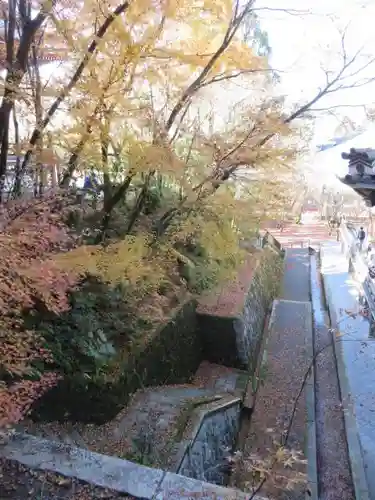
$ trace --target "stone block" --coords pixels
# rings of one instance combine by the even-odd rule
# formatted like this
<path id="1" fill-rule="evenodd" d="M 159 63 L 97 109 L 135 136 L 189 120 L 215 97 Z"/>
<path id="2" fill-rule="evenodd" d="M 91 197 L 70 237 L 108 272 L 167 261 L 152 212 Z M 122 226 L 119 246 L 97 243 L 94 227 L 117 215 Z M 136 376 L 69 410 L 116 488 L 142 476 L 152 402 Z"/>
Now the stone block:
<path id="1" fill-rule="evenodd" d="M 16 461 L 30 468 L 52 471 L 67 477 L 76 478 L 98 486 L 129 494 L 137 498 L 149 499 L 155 495 L 158 487 L 162 480 L 164 475 L 162 470 L 145 467 L 132 462 L 91 452 L 87 450 L 39 438 L 25 434 L 16 434 L 6 445 L 0 448 L 0 457 Z"/>

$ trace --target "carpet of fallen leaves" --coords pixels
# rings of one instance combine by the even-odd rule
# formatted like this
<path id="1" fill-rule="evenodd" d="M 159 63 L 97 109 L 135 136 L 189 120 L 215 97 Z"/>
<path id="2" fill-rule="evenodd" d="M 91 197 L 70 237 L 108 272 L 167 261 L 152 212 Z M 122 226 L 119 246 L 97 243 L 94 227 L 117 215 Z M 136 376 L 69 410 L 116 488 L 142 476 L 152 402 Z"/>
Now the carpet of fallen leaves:
<path id="1" fill-rule="evenodd" d="M 101 499 L 110 500 L 118 499 L 135 500 L 134 497 L 124 494 L 91 485 L 75 479 L 65 477 L 55 473 L 38 470 L 34 470 L 12 461 L 0 459 L 0 500 L 25 500 L 29 499 L 36 500 L 97 500 Z"/>
<path id="2" fill-rule="evenodd" d="M 193 380 L 193 384 L 198 387 L 204 387 L 214 389 L 215 385 L 215 382 L 221 378 L 231 374 L 236 370 L 232 368 L 227 367 L 223 365 L 214 364 L 206 361 L 203 361 L 200 365 L 195 375 Z"/>
<path id="3" fill-rule="evenodd" d="M 247 257 L 246 261 L 238 273 L 237 277 L 232 281 L 219 288 L 215 291 L 203 296 L 199 301 L 197 309 L 197 312 L 204 314 L 210 314 L 223 317 L 233 316 L 241 310 L 243 306 L 246 293 L 248 292 L 249 284 L 251 281 L 258 262 L 258 257 L 256 253 L 253 253 Z"/>

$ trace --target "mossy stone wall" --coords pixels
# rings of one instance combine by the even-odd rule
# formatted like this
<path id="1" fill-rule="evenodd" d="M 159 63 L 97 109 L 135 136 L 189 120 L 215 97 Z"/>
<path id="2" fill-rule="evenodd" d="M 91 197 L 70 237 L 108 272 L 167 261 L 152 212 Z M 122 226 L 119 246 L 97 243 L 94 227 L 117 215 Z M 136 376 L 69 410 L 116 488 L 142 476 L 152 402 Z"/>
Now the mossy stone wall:
<path id="1" fill-rule="evenodd" d="M 197 369 L 202 359 L 202 348 L 196 325 L 196 304 L 194 300 L 184 303 L 172 316 L 171 320 L 156 331 L 145 346 L 133 350 L 128 359 L 118 370 L 120 374 L 116 382 L 106 382 L 105 373 L 94 380 L 74 379 L 64 380 L 39 401 L 33 412 L 33 417 L 51 420 L 70 420 L 103 423 L 115 417 L 118 412 L 127 404 L 131 395 L 141 388 L 154 385 L 184 383 L 190 379 Z"/>
<path id="2" fill-rule="evenodd" d="M 283 268 L 283 259 L 282 254 L 270 249 L 265 248 L 262 256 L 249 286 L 248 292 L 244 296 L 243 303 L 239 313 L 235 316 L 222 317 L 203 313 L 198 314 L 198 326 L 203 346 L 204 358 L 211 362 L 249 370 L 254 371 L 263 331 L 265 321 L 270 305 L 278 293 L 281 281 Z"/>

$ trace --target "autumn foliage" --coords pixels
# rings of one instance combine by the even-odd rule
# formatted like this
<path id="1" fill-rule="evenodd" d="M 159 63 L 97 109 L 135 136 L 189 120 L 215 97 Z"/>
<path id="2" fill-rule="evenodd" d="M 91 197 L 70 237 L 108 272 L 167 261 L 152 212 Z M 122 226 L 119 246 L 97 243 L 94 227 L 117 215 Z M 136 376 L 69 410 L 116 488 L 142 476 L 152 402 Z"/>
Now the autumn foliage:
<path id="1" fill-rule="evenodd" d="M 74 275 L 62 271 L 55 267 L 49 257 L 58 251 L 67 249 L 75 245 L 74 237 L 69 234 L 62 220 L 63 207 L 68 207 L 67 196 L 54 194 L 42 200 L 15 203 L 2 206 L 2 231 L 0 235 L 0 333 L 1 337 L 0 348 L 0 427 L 19 421 L 30 407 L 33 401 L 56 383 L 58 377 L 55 373 L 48 371 L 48 364 L 51 360 L 51 355 L 45 348 L 43 339 L 34 331 L 26 329 L 24 325 L 24 315 L 32 309 L 60 312 L 68 309 L 67 292 L 74 287 L 76 279 Z M 47 369 L 42 372 L 37 367 L 47 365 Z"/>
<path id="2" fill-rule="evenodd" d="M 275 96 L 273 71 L 265 54 L 244 38 L 244 24 L 255 26 L 254 0 L 220 2 L 145 0 L 134 2 L 87 0 L 76 2 L 61 0 L 54 2 L 34 2 L 41 12 L 27 15 L 22 2 L 10 2 L 6 27 L 7 56 L 0 124 L 0 178 L 13 177 L 12 197 L 22 200 L 0 205 L 0 416 L 0 427 L 20 420 L 35 400 L 57 382 L 61 374 L 85 387 L 87 380 L 107 375 L 112 354 L 117 355 L 119 343 L 126 351 L 134 339 L 134 325 L 162 321 L 183 296 L 200 293 L 228 277 L 245 258 L 238 241 L 251 238 L 264 218 L 278 217 L 291 202 L 295 189 L 295 161 L 305 144 L 302 127 L 291 122 L 306 110 L 306 105 L 288 117 L 283 100 Z M 65 216 L 73 202 L 69 189 L 75 178 L 83 178 L 94 171 L 97 181 L 90 221 L 84 217 L 67 226 Z M 62 47 L 66 66 L 43 81 L 39 61 L 53 47 Z M 10 152 L 18 157 L 19 166 L 8 172 L 7 156 Z M 74 212 L 91 204 L 83 195 Z M 21 197 L 30 195 L 30 179 L 36 199 L 24 202 Z M 248 98 L 237 91 L 240 86 L 252 89 Z M 6 188 L 0 183 L 0 203 L 6 199 Z M 226 101 L 220 117 L 215 100 Z M 45 192 L 58 182 L 64 191 Z M 255 38 L 260 30 L 249 30 Z"/>

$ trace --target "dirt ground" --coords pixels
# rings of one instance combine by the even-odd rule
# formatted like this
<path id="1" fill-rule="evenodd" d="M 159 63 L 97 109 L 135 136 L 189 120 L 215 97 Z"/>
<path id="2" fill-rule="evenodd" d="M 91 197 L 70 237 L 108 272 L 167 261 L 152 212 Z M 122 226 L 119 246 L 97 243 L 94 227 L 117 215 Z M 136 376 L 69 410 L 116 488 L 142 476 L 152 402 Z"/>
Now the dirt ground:
<path id="1" fill-rule="evenodd" d="M 12 461 L 0 459 L 0 499 L 3 500 L 72 500 L 113 500 L 117 499 L 136 500 L 128 495 L 93 486 L 83 482 L 53 473 L 39 470 L 34 470 Z"/>

